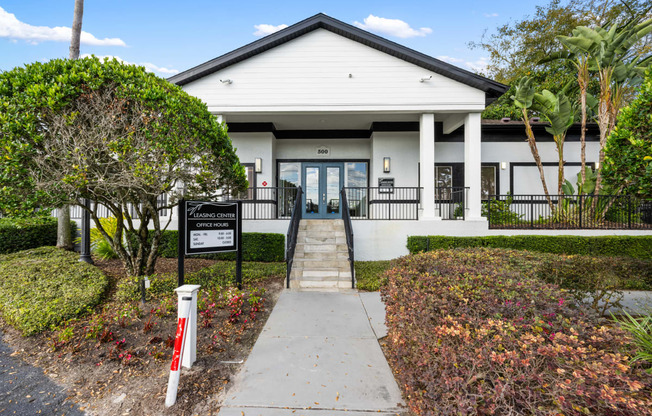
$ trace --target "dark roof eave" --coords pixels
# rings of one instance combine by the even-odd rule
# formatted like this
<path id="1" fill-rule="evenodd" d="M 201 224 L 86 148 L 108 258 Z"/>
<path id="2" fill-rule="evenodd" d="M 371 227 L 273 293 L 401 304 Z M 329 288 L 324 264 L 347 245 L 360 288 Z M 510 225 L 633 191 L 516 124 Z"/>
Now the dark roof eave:
<path id="1" fill-rule="evenodd" d="M 480 89 L 486 93 L 486 103 L 489 104 L 506 92 L 509 87 L 505 85 L 457 67 L 355 27 L 320 13 L 318 14 L 242 47 L 169 78 L 167 80 L 178 85 L 183 85 L 264 52 L 317 29 L 322 28 L 385 53 L 470 86 Z"/>

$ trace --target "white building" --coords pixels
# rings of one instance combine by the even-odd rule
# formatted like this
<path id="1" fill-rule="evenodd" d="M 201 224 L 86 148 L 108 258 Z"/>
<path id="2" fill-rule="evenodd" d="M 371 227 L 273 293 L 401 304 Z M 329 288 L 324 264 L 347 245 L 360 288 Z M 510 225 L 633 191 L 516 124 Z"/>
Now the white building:
<path id="1" fill-rule="evenodd" d="M 342 218 L 340 189 L 345 188 L 355 236 L 355 259 L 387 259 L 406 254 L 407 235 L 472 235 L 505 234 L 503 230 L 489 230 L 487 219 L 481 216 L 481 200 L 491 194 L 542 194 L 541 182 L 520 122 L 481 121 L 481 111 L 507 90 L 507 86 L 456 67 L 319 13 L 294 25 L 168 79 L 205 102 L 211 112 L 228 124 L 229 134 L 248 173 L 251 186 L 245 231 L 286 233 L 295 190 L 286 188 L 303 187 L 302 218 Z M 551 194 L 557 194 L 557 153 L 551 136 L 544 132 L 543 124 L 534 124 Z M 570 130 L 565 149 L 566 175 L 573 183 L 579 168 L 579 128 Z M 588 135 L 587 160 L 593 164 L 598 157 L 597 129 L 591 129 Z M 527 233 L 543 233 L 555 231 L 536 230 Z"/>

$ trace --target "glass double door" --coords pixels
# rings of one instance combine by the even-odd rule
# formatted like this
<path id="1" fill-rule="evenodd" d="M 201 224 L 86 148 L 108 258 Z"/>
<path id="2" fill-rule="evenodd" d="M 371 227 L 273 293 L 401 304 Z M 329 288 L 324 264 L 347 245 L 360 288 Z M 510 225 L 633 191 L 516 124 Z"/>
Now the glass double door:
<path id="1" fill-rule="evenodd" d="M 343 184 L 343 163 L 313 163 L 305 162 L 302 168 L 302 183 L 304 184 L 303 205 L 303 217 L 306 218 L 318 219 L 341 218 L 340 194 Z"/>

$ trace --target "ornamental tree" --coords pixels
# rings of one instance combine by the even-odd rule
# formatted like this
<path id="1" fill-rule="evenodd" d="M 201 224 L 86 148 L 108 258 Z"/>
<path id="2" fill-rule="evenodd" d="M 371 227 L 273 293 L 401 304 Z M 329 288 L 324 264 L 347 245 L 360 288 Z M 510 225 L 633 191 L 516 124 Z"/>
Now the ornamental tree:
<path id="1" fill-rule="evenodd" d="M 198 99 L 190 96 L 178 87 L 136 66 L 91 57 L 79 60 L 53 60 L 46 63 L 35 63 L 0 74 L 0 188 L 3 195 L 31 194 L 33 189 L 49 203 L 77 205 L 90 211 L 96 227 L 109 242 L 131 276 L 153 274 L 161 235 L 170 222 L 161 223 L 161 212 L 177 205 L 183 188 L 187 197 L 209 197 L 224 189 L 241 190 L 247 186 L 246 177 L 224 128 Z M 98 216 L 98 204 L 104 205 L 117 220 L 116 232 L 111 235 L 103 228 Z M 84 197 L 97 203 L 90 209 L 81 204 Z M 168 194 L 168 203 L 162 204 L 157 200 L 161 194 Z"/>
<path id="2" fill-rule="evenodd" d="M 605 181 L 615 189 L 622 188 L 625 193 L 648 199 L 652 198 L 652 68 L 650 68 L 635 100 L 628 106 L 621 110 L 615 129 L 607 140 L 605 151 L 605 160 L 602 170 Z"/>

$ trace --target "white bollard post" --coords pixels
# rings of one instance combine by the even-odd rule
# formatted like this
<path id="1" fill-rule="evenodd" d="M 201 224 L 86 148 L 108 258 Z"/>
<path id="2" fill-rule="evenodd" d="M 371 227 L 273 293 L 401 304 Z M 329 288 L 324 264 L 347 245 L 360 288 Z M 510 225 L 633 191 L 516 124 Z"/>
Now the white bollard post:
<path id="1" fill-rule="evenodd" d="M 177 304 L 181 305 L 181 301 L 184 296 L 192 298 L 187 335 L 181 363 L 184 368 L 191 368 L 196 359 L 197 320 L 197 298 L 200 285 L 184 285 L 175 289 L 178 295 L 179 303 Z M 181 316 L 181 311 L 179 307 L 178 313 L 179 319 Z"/>
<path id="2" fill-rule="evenodd" d="M 166 407 L 170 407 L 176 403 L 177 394 L 180 376 L 180 365 L 190 368 L 196 357 L 196 325 L 197 291 L 200 286 L 196 285 L 184 285 L 174 290 L 179 294 L 178 311 L 178 323 L 175 338 L 175 343 L 166 398 L 165 403 Z"/>

